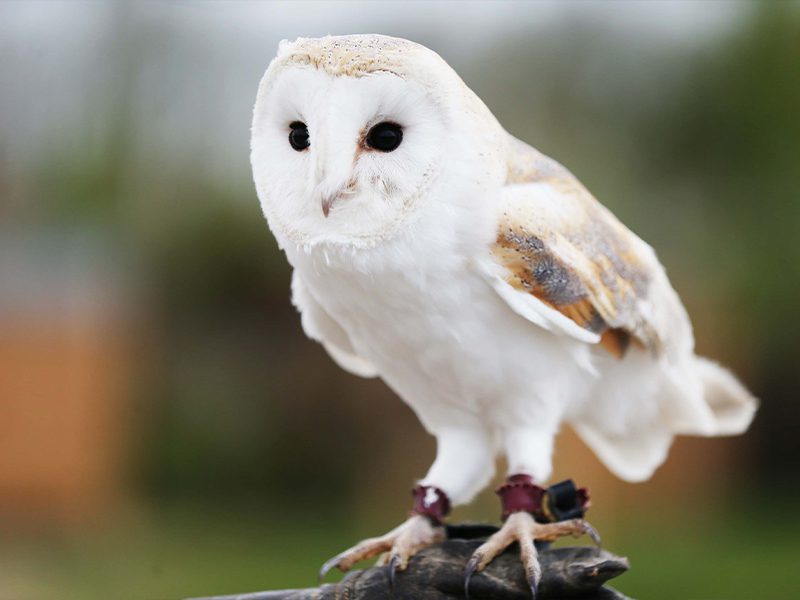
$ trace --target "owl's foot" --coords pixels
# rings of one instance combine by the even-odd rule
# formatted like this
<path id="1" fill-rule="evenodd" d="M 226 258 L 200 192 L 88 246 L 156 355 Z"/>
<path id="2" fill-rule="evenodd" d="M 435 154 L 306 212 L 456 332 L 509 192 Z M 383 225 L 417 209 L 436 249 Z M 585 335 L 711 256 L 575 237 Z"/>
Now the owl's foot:
<path id="1" fill-rule="evenodd" d="M 533 596 L 536 599 L 541 572 L 535 540 L 551 542 L 568 535 L 578 536 L 589 534 L 599 547 L 600 539 L 595 529 L 582 518 L 589 505 L 589 496 L 585 488 L 577 488 L 570 479 L 545 488 L 536 484 L 531 476 L 526 474 L 510 475 L 505 483 L 496 490 L 501 499 L 504 526 L 475 551 L 465 568 L 465 595 L 469 597 L 469 582 L 473 574 L 480 571 L 512 543 L 517 542 L 520 548 L 520 555 Z"/>
<path id="2" fill-rule="evenodd" d="M 536 540 L 550 542 L 569 535 L 577 537 L 587 533 L 599 547 L 600 539 L 595 529 L 587 522 L 582 519 L 574 519 L 546 524 L 538 523 L 530 513 L 522 511 L 510 514 L 502 527 L 474 552 L 465 569 L 465 596 L 469 598 L 469 583 L 473 574 L 482 570 L 496 557 L 515 541 L 519 544 L 520 556 L 534 599 L 537 597 L 538 585 L 541 578 L 541 569 L 538 558 L 538 553 L 534 543 Z"/>
<path id="3" fill-rule="evenodd" d="M 348 570 L 359 561 L 368 559 L 382 554 L 379 564 L 388 566 L 391 583 L 393 584 L 395 572 L 404 570 L 407 566 L 409 559 L 424 548 L 443 541 L 446 537 L 444 526 L 434 524 L 432 520 L 426 516 L 415 514 L 398 527 L 379 537 L 371 538 L 362 541 L 353 547 L 337 555 L 324 563 L 319 574 L 320 581 L 334 567 L 344 572 Z"/>
<path id="4" fill-rule="evenodd" d="M 360 561 L 382 554 L 379 563 L 388 567 L 390 582 L 393 588 L 395 572 L 405 570 L 409 560 L 422 549 L 445 540 L 446 536 L 442 521 L 450 510 L 450 500 L 441 489 L 431 486 L 417 485 L 412 491 L 414 505 L 411 517 L 399 526 L 382 536 L 365 540 L 325 562 L 319 573 L 320 582 L 334 566 L 344 572 Z"/>

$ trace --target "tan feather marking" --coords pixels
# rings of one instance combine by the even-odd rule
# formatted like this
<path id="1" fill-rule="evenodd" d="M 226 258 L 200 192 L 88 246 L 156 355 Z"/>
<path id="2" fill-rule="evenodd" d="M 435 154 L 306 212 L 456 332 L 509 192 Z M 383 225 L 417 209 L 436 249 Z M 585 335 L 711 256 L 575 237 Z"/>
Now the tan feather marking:
<path id="1" fill-rule="evenodd" d="M 599 344 L 606 350 L 615 357 L 619 359 L 623 358 L 631 342 L 632 338 L 630 334 L 623 329 L 617 328 L 606 330 L 601 336 Z"/>
<path id="2" fill-rule="evenodd" d="M 585 294 L 577 274 L 551 253 L 539 237 L 512 229 L 508 229 L 497 237 L 495 254 L 514 276 L 515 280 L 512 285 L 535 295 L 548 303 L 558 306 L 569 305 L 582 299 Z"/>
<path id="3" fill-rule="evenodd" d="M 307 65 L 324 71 L 334 76 L 344 76 L 361 77 L 377 72 L 387 72 L 403 77 L 408 61 L 407 55 L 415 53 L 430 51 L 415 43 L 406 40 L 377 35 L 350 35 L 346 36 L 331 36 L 320 38 L 300 38 L 286 46 L 292 51 L 281 58 L 283 63 L 298 65 Z"/>
<path id="4" fill-rule="evenodd" d="M 571 174 L 565 167 L 529 146 L 514 139 L 511 146 L 513 151 L 508 160 L 508 166 L 506 184 L 528 183 L 538 181 L 548 181 L 552 182 L 561 181 Z"/>
<path id="5" fill-rule="evenodd" d="M 499 236 L 493 251 L 498 260 L 508 269 L 510 276 L 507 280 L 514 288 L 530 293 L 557 310 L 587 330 L 598 333 L 608 328 L 607 324 L 590 300 L 577 272 L 565 264 L 550 252 L 541 240 L 536 236 L 517 233 L 510 229 Z"/>
<path id="6" fill-rule="evenodd" d="M 556 256 L 539 237 L 507 226 L 501 231 L 492 249 L 493 255 L 508 271 L 506 281 L 514 288 L 531 294 L 541 301 L 563 314 L 584 329 L 601 335 L 600 345 L 617 358 L 623 358 L 630 344 L 632 333 L 625 328 L 615 325 L 619 310 L 616 291 L 624 290 L 623 296 L 630 294 L 632 285 L 620 277 L 602 276 L 609 271 L 603 268 L 609 261 L 608 257 L 602 257 L 598 264 L 591 262 L 591 267 L 596 273 L 595 282 L 608 278 L 608 283 L 593 285 L 582 277 L 581 273 Z"/>

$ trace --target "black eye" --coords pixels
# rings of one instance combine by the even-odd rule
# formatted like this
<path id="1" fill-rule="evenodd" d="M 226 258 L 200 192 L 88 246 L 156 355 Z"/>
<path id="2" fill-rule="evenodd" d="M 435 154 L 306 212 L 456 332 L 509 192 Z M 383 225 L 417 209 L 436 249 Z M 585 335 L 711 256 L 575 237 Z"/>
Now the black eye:
<path id="1" fill-rule="evenodd" d="M 402 128 L 395 123 L 389 122 L 381 122 L 370 129 L 367 135 L 366 142 L 369 147 L 378 150 L 385 152 L 390 152 L 396 149 L 401 144 L 403 136 Z"/>
<path id="2" fill-rule="evenodd" d="M 289 143 L 295 151 L 301 151 L 309 147 L 309 134 L 307 126 L 304 123 L 297 121 L 290 123 Z"/>

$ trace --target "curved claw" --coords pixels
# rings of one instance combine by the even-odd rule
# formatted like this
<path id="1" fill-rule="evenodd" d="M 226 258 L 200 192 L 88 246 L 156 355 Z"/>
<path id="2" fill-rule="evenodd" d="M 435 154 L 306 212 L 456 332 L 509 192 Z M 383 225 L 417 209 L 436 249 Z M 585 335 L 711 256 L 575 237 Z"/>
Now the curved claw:
<path id="1" fill-rule="evenodd" d="M 532 577 L 528 577 L 528 581 L 531 591 L 533 600 L 536 600 L 538 596 L 538 582 L 535 577 L 531 576 Z"/>
<path id="2" fill-rule="evenodd" d="M 583 523 L 584 533 L 590 536 L 592 540 L 598 548 L 601 548 L 602 546 L 601 538 L 597 530 L 588 522 L 584 521 Z"/>
<path id="3" fill-rule="evenodd" d="M 339 564 L 344 555 L 343 553 L 337 555 L 326 561 L 322 565 L 318 574 L 318 584 L 321 585 L 325 577 L 329 571 L 335 567 L 339 566 Z"/>
<path id="4" fill-rule="evenodd" d="M 394 594 L 395 586 L 395 579 L 398 565 L 400 561 L 400 557 L 393 553 L 387 565 L 388 572 L 389 578 L 389 583 L 390 591 Z"/>
<path id="5" fill-rule="evenodd" d="M 469 600 L 469 589 L 470 581 L 474 573 L 478 572 L 478 566 L 482 558 L 481 555 L 474 554 L 467 563 L 464 573 L 464 591 L 465 599 Z"/>

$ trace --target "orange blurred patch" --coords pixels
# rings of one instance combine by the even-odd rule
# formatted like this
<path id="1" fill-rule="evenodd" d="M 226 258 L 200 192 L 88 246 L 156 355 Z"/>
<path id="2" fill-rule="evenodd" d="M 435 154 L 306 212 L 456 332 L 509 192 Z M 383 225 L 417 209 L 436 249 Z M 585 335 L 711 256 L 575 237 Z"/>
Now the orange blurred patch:
<path id="1" fill-rule="evenodd" d="M 130 436 L 128 398 L 125 392 L 129 379 L 129 343 L 123 329 L 85 319 L 38 319 L 0 323 L 0 363 L 3 371 L 0 382 L 0 518 L 6 525 L 47 521 L 68 522 L 93 518 L 107 511 L 121 496 L 124 485 L 121 469 Z"/>

